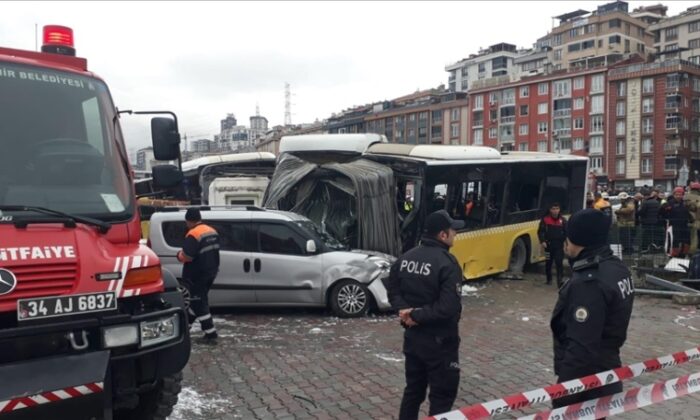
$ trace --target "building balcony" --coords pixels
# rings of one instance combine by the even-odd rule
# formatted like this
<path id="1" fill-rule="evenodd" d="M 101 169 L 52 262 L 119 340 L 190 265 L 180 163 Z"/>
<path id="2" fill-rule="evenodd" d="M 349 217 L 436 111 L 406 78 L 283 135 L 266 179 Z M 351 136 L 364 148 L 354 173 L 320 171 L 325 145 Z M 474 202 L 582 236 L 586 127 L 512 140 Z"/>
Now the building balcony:
<path id="1" fill-rule="evenodd" d="M 664 153 L 670 153 L 675 154 L 679 152 L 683 149 L 681 146 L 680 142 L 668 142 L 664 144 Z"/>
<path id="2" fill-rule="evenodd" d="M 515 122 L 515 116 L 504 116 L 500 118 L 501 125 L 502 124 L 511 124 Z"/>
<path id="3" fill-rule="evenodd" d="M 472 126 L 475 127 L 482 127 L 483 125 L 483 120 L 475 120 L 472 122 Z"/>
<path id="4" fill-rule="evenodd" d="M 554 118 L 567 117 L 571 115 L 571 109 L 559 109 L 561 110 L 557 110 L 553 111 L 553 116 Z"/>
<path id="5" fill-rule="evenodd" d="M 678 109 L 681 107 L 681 103 L 679 102 L 666 102 L 665 105 L 665 109 L 667 110 L 674 109 Z"/>
<path id="6" fill-rule="evenodd" d="M 514 143 L 515 141 L 515 140 L 514 136 L 510 135 L 512 136 L 503 136 L 500 138 L 501 144 L 510 143 Z"/>
<path id="7" fill-rule="evenodd" d="M 566 137 L 570 136 L 571 132 L 571 128 L 570 127 L 568 128 L 562 128 L 554 129 L 554 135 L 560 137 Z"/>
<path id="8" fill-rule="evenodd" d="M 601 147 L 590 147 L 589 152 L 589 154 L 603 154 L 603 148 Z"/>

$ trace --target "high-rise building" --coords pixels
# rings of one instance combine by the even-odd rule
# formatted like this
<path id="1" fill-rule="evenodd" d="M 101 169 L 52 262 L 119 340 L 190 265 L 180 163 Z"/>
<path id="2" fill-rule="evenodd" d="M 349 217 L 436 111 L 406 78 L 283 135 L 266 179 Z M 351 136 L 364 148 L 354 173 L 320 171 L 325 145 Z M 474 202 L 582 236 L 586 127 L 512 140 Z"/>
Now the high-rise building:
<path id="1" fill-rule="evenodd" d="M 648 30 L 649 26 L 648 19 L 643 19 L 640 14 L 636 17 L 628 12 L 628 3 L 623 1 L 616 1 L 598 7 L 595 11 L 591 12 L 580 9 L 554 17 L 559 20 L 558 25 L 552 29 L 550 33 L 537 41 L 537 47 L 551 47 L 549 57 L 553 70 L 610 65 L 627 58 L 634 54 L 645 57 L 652 51 L 653 43 L 652 35 Z"/>
<path id="2" fill-rule="evenodd" d="M 690 8 L 676 16 L 665 18 L 650 26 L 650 30 L 654 37 L 654 46 L 660 60 L 671 60 L 679 58 L 700 65 L 700 5 Z"/>
<path id="3" fill-rule="evenodd" d="M 514 62 L 515 58 L 528 53 L 530 51 L 518 50 L 515 45 L 506 43 L 500 43 L 491 46 L 485 49 L 480 50 L 478 54 L 472 54 L 468 57 L 445 67 L 445 70 L 449 73 L 448 84 L 448 90 L 453 91 L 466 92 L 471 88 L 473 83 L 480 80 L 497 78 L 502 83 L 506 83 L 511 81 L 510 76 L 516 69 Z"/>

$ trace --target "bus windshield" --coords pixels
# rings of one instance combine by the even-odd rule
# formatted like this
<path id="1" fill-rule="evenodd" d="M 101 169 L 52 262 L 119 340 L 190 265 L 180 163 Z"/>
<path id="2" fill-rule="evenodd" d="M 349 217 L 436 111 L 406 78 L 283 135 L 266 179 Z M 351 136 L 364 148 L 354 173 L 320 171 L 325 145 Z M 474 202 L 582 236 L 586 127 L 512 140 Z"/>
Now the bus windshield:
<path id="1" fill-rule="evenodd" d="M 134 212 L 133 196 L 124 154 L 115 137 L 115 110 L 104 83 L 96 79 L 75 74 L 38 67 L 6 63 L 0 63 L 0 145 L 3 151 L 0 155 L 0 205 L 36 206 L 73 214 L 88 216 L 105 221 L 129 220 Z M 33 217 L 37 214 L 28 212 L 22 216 Z"/>

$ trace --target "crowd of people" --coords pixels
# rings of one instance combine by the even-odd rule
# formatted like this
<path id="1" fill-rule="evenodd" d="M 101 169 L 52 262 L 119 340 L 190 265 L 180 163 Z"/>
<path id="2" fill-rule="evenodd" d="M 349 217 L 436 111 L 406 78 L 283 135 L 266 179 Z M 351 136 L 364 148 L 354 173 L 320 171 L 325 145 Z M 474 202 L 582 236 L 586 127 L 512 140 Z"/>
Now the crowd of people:
<path id="1" fill-rule="evenodd" d="M 644 187 L 633 195 L 622 191 L 617 196 L 620 200 L 619 208 L 613 210 L 612 205 L 600 191 L 588 196 L 587 207 L 600 210 L 613 216 L 614 225 L 619 236 L 610 242 L 621 244 L 623 253 L 665 253 L 673 257 L 686 257 L 698 249 L 698 236 L 700 229 L 700 182 L 693 182 L 687 187 L 677 186 L 668 198 L 664 192 L 657 188 Z"/>

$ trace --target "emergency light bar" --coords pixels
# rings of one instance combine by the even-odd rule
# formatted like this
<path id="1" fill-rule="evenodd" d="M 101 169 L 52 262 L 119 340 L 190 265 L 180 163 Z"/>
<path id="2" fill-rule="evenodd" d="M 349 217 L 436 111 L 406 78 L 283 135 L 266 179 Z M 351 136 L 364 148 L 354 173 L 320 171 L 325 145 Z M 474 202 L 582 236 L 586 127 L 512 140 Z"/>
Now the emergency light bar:
<path id="1" fill-rule="evenodd" d="M 41 51 L 44 52 L 64 55 L 75 56 L 76 52 L 74 45 L 73 29 L 67 27 L 58 25 L 47 25 L 43 27 L 43 41 Z"/>

